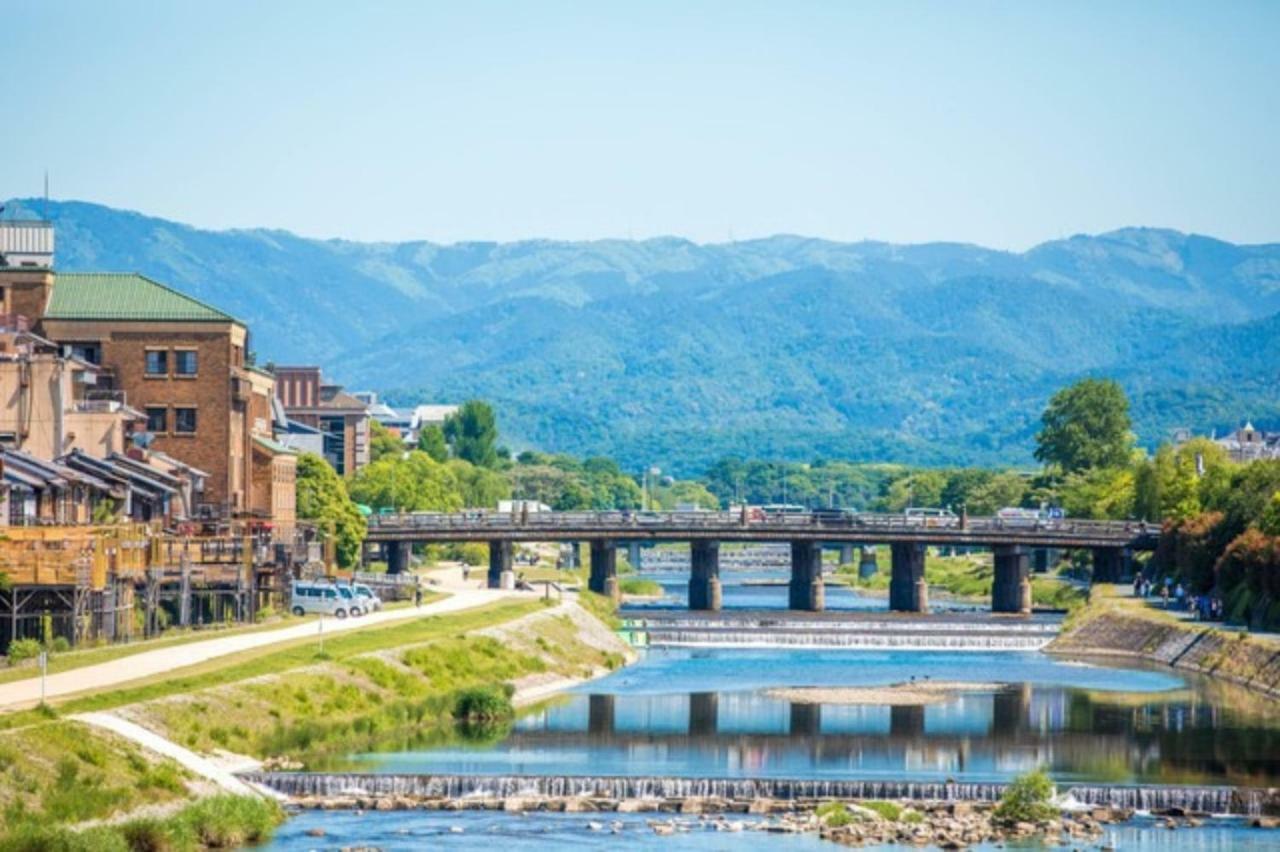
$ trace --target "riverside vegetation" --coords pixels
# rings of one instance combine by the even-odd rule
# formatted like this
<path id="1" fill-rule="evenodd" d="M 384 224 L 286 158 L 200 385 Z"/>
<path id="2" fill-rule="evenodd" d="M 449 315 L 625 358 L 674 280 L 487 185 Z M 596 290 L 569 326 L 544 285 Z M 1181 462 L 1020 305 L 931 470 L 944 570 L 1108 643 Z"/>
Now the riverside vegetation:
<path id="1" fill-rule="evenodd" d="M 311 641 L 213 661 L 167 679 L 71 700 L 59 706 L 7 715 L 0 730 L 0 850 L 178 850 L 238 846 L 264 839 L 283 816 L 278 807 L 264 800 L 209 795 L 211 789 L 170 760 L 153 758 L 123 739 L 62 716 L 68 713 L 108 708 L 198 752 L 244 754 L 277 766 L 314 768 L 334 765 L 352 752 L 404 746 L 411 742 L 485 739 L 505 734 L 514 713 L 511 700 L 520 681 L 587 677 L 622 665 L 624 650 L 592 616 L 574 606 L 553 607 L 542 601 L 522 600 L 332 637 L 320 652 Z M 145 805 L 150 812 L 118 821 Z"/>

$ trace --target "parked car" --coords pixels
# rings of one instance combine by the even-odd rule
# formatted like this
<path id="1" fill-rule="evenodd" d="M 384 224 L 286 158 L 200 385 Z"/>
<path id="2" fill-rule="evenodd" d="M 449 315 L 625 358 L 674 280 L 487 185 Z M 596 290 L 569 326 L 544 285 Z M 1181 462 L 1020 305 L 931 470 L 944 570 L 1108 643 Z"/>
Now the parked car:
<path id="1" fill-rule="evenodd" d="M 344 596 L 336 585 L 326 581 L 310 582 L 296 580 L 292 583 L 290 604 L 291 612 L 296 615 L 314 614 L 331 615 L 342 620 L 349 615 L 357 615 L 358 611 L 352 613 L 351 604 L 353 599 L 348 590 L 348 595 Z"/>
<path id="2" fill-rule="evenodd" d="M 383 604 L 381 600 L 378 596 L 368 585 L 361 583 L 352 583 L 351 588 L 354 593 L 356 598 L 364 612 L 373 612 L 382 609 Z"/>

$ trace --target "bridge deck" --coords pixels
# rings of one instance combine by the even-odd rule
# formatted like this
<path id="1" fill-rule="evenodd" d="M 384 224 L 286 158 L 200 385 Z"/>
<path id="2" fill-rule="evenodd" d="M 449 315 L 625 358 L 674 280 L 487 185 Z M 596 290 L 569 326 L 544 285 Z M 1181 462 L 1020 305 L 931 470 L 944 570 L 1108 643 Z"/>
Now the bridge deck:
<path id="1" fill-rule="evenodd" d="M 795 541 L 849 542 L 971 546 L 1021 545 L 1030 547 L 1154 549 L 1159 530 L 1140 523 L 1067 519 L 1010 520 L 995 518 L 927 518 L 903 515 L 833 512 L 752 516 L 737 512 L 536 512 L 522 515 L 484 511 L 453 513 L 417 513 L 370 517 L 368 537 L 371 542 L 552 541 L 610 540 L 617 541 L 688 541 L 703 540 L 745 542 Z"/>

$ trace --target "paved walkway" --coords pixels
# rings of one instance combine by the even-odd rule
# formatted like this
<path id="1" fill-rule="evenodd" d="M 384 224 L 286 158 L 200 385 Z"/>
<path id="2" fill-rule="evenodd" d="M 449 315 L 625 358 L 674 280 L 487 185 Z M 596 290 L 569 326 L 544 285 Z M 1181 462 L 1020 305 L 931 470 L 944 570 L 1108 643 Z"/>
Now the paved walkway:
<path id="1" fill-rule="evenodd" d="M 240 795 L 253 795 L 258 791 L 212 761 L 141 726 L 110 713 L 94 712 L 74 715 L 72 719 L 111 731 L 142 746 L 151 751 L 172 759 L 192 773 L 214 783 L 224 791 Z"/>
<path id="2" fill-rule="evenodd" d="M 317 635 L 321 624 L 317 619 L 294 626 L 212 639 L 142 652 L 108 662 L 88 666 L 48 676 L 46 680 L 46 700 L 60 699 L 79 693 L 124 685 L 132 681 L 155 676 L 227 655 Z M 352 619 L 323 618 L 323 631 L 326 636 L 393 623 L 419 617 L 452 612 L 476 607 L 521 593 L 462 588 L 443 599 L 422 606 L 387 610 Z M 40 681 L 38 677 L 0 685 L 0 711 L 20 709 L 38 704 L 40 697 Z"/>

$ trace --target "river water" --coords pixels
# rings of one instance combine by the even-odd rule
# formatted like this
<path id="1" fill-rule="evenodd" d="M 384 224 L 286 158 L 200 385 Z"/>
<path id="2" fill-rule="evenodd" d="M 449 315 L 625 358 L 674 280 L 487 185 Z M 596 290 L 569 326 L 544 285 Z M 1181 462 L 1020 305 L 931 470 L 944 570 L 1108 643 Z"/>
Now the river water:
<path id="1" fill-rule="evenodd" d="M 359 772 L 515 779 L 548 776 L 622 776 L 643 784 L 645 776 L 711 779 L 790 779 L 983 783 L 1003 781 L 1035 767 L 1045 767 L 1061 786 L 1082 789 L 1091 784 L 1144 784 L 1280 786 L 1280 720 L 1240 692 L 1174 673 L 1061 660 L 1037 651 L 816 650 L 797 648 L 649 648 L 638 663 L 524 713 L 509 730 L 490 731 L 484 741 L 448 740 L 425 746 L 402 741 L 391 750 L 350 756 L 342 768 Z M 366 844 L 389 850 L 444 845 L 453 848 L 615 848 L 622 839 L 635 848 L 723 849 L 747 845 L 784 850 L 826 846 L 816 838 L 716 831 L 710 821 L 689 820 L 689 831 L 658 838 L 641 815 L 442 813 L 416 812 L 386 814 L 306 813 L 287 824 L 272 848 L 294 850 Z M 1207 828 L 1174 832 L 1140 821 L 1108 830 L 1108 839 L 1117 849 L 1274 849 L 1280 836 L 1224 819 Z M 768 691 L 788 687 L 879 687 L 912 682 L 968 682 L 928 706 L 793 703 Z M 786 588 L 738 586 L 725 607 L 785 599 Z M 850 608 L 884 607 L 883 599 L 862 600 L 848 591 Z M 305 833 L 314 828 L 327 832 L 322 843 Z"/>

